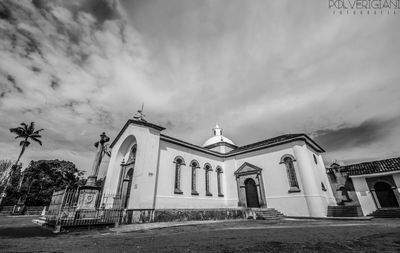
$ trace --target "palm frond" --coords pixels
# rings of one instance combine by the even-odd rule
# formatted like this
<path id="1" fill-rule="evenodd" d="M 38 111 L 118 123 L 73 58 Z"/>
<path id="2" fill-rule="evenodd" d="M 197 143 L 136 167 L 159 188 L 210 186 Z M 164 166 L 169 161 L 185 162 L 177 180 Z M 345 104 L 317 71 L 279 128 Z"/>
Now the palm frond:
<path id="1" fill-rule="evenodd" d="M 35 129 L 34 130 L 35 123 L 33 122 L 31 122 L 29 128 L 29 133 L 33 133 Z"/>
<path id="2" fill-rule="evenodd" d="M 34 133 L 28 136 L 31 138 L 41 138 L 42 136 L 40 134 Z"/>
<path id="3" fill-rule="evenodd" d="M 24 129 L 28 129 L 28 127 L 26 123 L 22 123 L 19 125 L 22 125 Z"/>
<path id="4" fill-rule="evenodd" d="M 11 128 L 9 129 L 11 133 L 14 133 L 18 135 L 23 135 L 25 131 L 24 132 L 24 128 L 20 127 L 15 127 L 17 128 Z"/>
<path id="5" fill-rule="evenodd" d="M 40 129 L 32 133 L 35 134 L 39 134 L 39 132 L 44 130 L 45 129 Z"/>
<path id="6" fill-rule="evenodd" d="M 42 143 L 41 140 L 38 139 L 34 137 L 31 137 L 31 139 L 35 141 L 41 145 L 42 147 Z"/>

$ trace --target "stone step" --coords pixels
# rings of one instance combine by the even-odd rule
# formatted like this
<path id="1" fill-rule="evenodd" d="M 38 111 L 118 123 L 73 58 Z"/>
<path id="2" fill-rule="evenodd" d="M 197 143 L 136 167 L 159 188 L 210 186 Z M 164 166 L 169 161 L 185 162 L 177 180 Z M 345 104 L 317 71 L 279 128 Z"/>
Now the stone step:
<path id="1" fill-rule="evenodd" d="M 379 209 L 368 215 L 369 216 L 371 216 L 379 218 L 400 218 L 400 208 L 381 208 L 383 209 Z"/>
<path id="2" fill-rule="evenodd" d="M 256 219 L 271 220 L 279 220 L 283 218 L 284 216 L 284 215 L 275 209 L 271 208 L 269 208 L 267 209 L 255 210 L 256 218 Z"/>
<path id="3" fill-rule="evenodd" d="M 328 206 L 327 215 L 329 217 L 356 217 L 363 216 L 361 209 L 359 206 Z"/>

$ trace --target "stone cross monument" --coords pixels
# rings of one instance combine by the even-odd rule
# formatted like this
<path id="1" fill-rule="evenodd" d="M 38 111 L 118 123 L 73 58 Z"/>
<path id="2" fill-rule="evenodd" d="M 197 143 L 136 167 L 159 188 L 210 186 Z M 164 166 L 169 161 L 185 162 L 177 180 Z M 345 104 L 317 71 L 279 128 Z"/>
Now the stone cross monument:
<path id="1" fill-rule="evenodd" d="M 88 178 L 85 186 L 79 187 L 78 205 L 77 206 L 78 209 L 93 210 L 97 208 L 98 199 L 100 192 L 101 188 L 96 186 L 97 177 L 103 156 L 107 153 L 105 144 L 111 139 L 103 132 L 100 136 L 100 140 L 93 145 L 97 148 L 97 152 L 92 167 L 91 174 Z"/>
<path id="2" fill-rule="evenodd" d="M 92 166 L 91 174 L 88 178 L 86 184 L 86 186 L 96 186 L 96 182 L 99 170 L 104 154 L 106 154 L 106 148 L 105 143 L 106 143 L 111 139 L 103 132 L 100 136 L 100 140 L 93 145 L 97 148 L 97 152 Z"/>

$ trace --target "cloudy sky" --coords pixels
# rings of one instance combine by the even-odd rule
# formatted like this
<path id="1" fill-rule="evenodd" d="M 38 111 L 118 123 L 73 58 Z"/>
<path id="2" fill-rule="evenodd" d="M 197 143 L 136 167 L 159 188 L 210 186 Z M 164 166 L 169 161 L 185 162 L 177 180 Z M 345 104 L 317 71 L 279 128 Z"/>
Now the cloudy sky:
<path id="1" fill-rule="evenodd" d="M 200 145 L 211 135 L 211 129 L 217 122 L 224 130 L 224 134 L 240 146 L 286 133 L 307 133 L 326 149 L 325 158 L 327 164 L 335 159 L 347 163 L 399 156 L 400 146 L 400 49 L 400 31 L 398 27 L 400 14 L 356 15 L 337 15 L 328 8 L 328 1 L 202 0 L 78 0 L 70 1 L 24 0 L 20 1 L 0 0 L 0 159 L 17 159 L 19 147 L 9 129 L 23 122 L 34 121 L 38 128 L 43 128 L 43 146 L 31 145 L 22 160 L 26 166 L 31 159 L 61 159 L 73 161 L 82 170 L 90 168 L 95 152 L 93 144 L 103 130 L 113 139 L 123 125 L 144 102 L 147 120 L 166 127 L 165 134 Z"/>

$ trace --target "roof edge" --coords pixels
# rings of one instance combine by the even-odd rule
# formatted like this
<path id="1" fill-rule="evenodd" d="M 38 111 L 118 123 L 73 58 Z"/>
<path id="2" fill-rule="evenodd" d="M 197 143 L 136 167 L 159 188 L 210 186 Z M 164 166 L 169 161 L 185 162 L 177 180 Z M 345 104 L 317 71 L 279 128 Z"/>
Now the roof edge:
<path id="1" fill-rule="evenodd" d="M 136 120 L 132 119 L 128 119 L 124 126 L 117 135 L 109 147 L 112 148 L 116 143 L 122 135 L 122 134 L 130 124 L 133 124 L 145 126 L 159 131 L 165 130 L 165 128 L 161 126 L 156 125 L 145 121 Z"/>
<path id="2" fill-rule="evenodd" d="M 325 150 L 321 147 L 314 141 L 311 138 L 304 134 L 282 141 L 274 143 L 267 144 L 255 147 L 250 147 L 246 149 L 238 151 L 235 149 L 227 153 L 221 153 L 217 151 L 210 150 L 204 147 L 199 146 L 180 140 L 166 135 L 160 134 L 160 138 L 165 141 L 195 149 L 199 151 L 214 155 L 220 158 L 228 158 L 233 156 L 242 154 L 255 151 L 262 149 L 280 145 L 288 143 L 299 140 L 305 141 L 309 145 L 319 152 L 325 152 Z M 247 145 L 252 145 L 251 143 Z M 257 143 L 259 142 L 254 142 Z"/>

